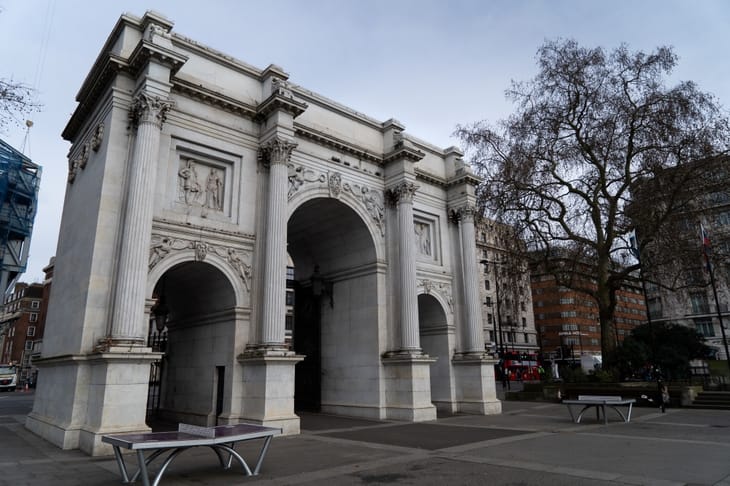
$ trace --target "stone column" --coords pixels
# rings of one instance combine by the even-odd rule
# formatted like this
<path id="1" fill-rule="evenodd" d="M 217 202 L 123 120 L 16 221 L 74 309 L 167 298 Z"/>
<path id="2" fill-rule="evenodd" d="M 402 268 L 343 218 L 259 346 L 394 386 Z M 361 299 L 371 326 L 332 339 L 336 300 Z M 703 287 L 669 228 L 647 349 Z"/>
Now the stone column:
<path id="1" fill-rule="evenodd" d="M 285 315 L 286 311 L 285 298 L 286 294 L 287 238 L 288 170 L 287 165 L 292 151 L 297 145 L 296 143 L 277 137 L 262 144 L 261 151 L 264 161 L 268 163 L 270 171 L 265 236 L 266 254 L 264 268 L 262 323 L 260 344 L 266 347 L 284 347 L 285 337 Z"/>
<path id="2" fill-rule="evenodd" d="M 146 282 L 147 278 L 155 182 L 161 129 L 168 111 L 172 105 L 172 101 L 141 92 L 135 99 L 129 116 L 138 129 L 130 162 L 127 198 L 125 206 L 122 245 L 118 262 L 115 294 L 110 336 L 113 344 L 123 344 L 130 343 L 143 344 L 146 338 L 148 322 L 144 319 Z"/>
<path id="3" fill-rule="evenodd" d="M 421 354 L 419 331 L 416 271 L 416 259 L 413 211 L 413 197 L 418 186 L 410 182 L 404 182 L 393 188 L 392 193 L 397 199 L 399 253 L 400 299 L 400 308 L 399 306 L 401 343 L 400 352 L 417 355 Z"/>
<path id="4" fill-rule="evenodd" d="M 474 206 L 468 205 L 458 209 L 460 234 L 461 240 L 462 266 L 463 283 L 465 296 L 466 322 L 465 336 L 462 352 L 470 354 L 476 354 L 480 355 L 484 353 L 484 338 L 482 322 L 478 272 L 476 256 L 477 252 L 476 246 L 474 222 L 475 210 Z"/>

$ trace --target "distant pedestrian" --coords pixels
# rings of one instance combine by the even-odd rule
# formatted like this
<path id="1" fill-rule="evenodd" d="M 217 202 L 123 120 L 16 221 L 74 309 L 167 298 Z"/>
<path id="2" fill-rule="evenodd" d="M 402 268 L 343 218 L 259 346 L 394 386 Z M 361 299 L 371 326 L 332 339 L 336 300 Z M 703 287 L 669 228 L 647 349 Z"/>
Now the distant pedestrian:
<path id="1" fill-rule="evenodd" d="M 506 389 L 510 390 L 510 382 L 508 374 L 508 372 L 502 365 L 500 368 L 502 382 L 503 390 Z"/>

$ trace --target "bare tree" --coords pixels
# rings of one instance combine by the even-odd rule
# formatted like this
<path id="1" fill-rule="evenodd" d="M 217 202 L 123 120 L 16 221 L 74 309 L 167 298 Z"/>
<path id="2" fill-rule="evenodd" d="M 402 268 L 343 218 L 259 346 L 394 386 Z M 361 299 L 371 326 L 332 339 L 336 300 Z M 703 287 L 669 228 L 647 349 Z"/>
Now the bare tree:
<path id="1" fill-rule="evenodd" d="M 641 206 L 630 206 L 631 192 L 639 181 L 654 180 L 656 173 L 677 167 L 674 177 L 662 179 L 663 204 L 651 205 L 651 224 L 642 235 L 641 245 L 666 231 L 668 216 L 683 202 L 682 189 L 694 175 L 692 161 L 727 152 L 730 134 L 727 118 L 713 97 L 701 91 L 690 81 L 666 88 L 665 81 L 678 60 L 670 47 L 659 47 L 653 53 L 631 52 L 624 44 L 610 53 L 601 48 L 583 48 L 572 40 L 547 41 L 537 52 L 538 74 L 527 82 L 514 82 L 506 94 L 516 105 L 515 113 L 495 127 L 480 122 L 456 129 L 476 170 L 486 179 L 479 192 L 481 204 L 490 215 L 517 228 L 534 258 L 540 257 L 543 268 L 553 273 L 559 284 L 590 295 L 597 301 L 605 364 L 611 367 L 610 358 L 615 345 L 613 316 L 617 303 L 616 293 L 625 279 L 639 268 L 637 262 L 629 257 L 634 225 L 627 210 L 641 211 Z"/>
<path id="2" fill-rule="evenodd" d="M 40 110 L 41 105 L 34 100 L 34 90 L 30 87 L 22 83 L 16 82 L 11 79 L 0 79 L 0 132 L 5 132 L 11 124 L 22 124 L 24 115 Z"/>

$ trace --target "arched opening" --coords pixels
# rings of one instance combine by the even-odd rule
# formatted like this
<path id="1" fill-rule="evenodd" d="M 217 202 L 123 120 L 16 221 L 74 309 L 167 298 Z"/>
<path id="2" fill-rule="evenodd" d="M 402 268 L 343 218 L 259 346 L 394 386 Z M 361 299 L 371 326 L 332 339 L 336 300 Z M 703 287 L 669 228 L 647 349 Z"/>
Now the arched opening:
<path id="1" fill-rule="evenodd" d="M 419 294 L 418 300 L 420 342 L 423 351 L 431 357 L 437 359 L 431 366 L 430 375 L 432 403 L 442 412 L 454 412 L 454 395 L 453 378 L 450 363 L 453 344 L 453 333 L 450 333 L 445 313 L 442 306 L 434 296 L 427 294 Z"/>
<path id="2" fill-rule="evenodd" d="M 155 344 L 155 337 L 163 339 L 163 346 L 157 346 L 165 354 L 158 364 L 152 368 L 148 409 L 148 422 L 184 422 L 209 426 L 216 424 L 218 418 L 231 403 L 224 397 L 229 392 L 235 357 L 235 294 L 231 284 L 224 274 L 211 264 L 200 262 L 184 262 L 172 267 L 163 274 L 156 284 L 153 294 L 154 303 L 150 313 L 150 334 L 153 339 L 150 344 Z M 157 370 L 157 387 L 153 382 Z"/>
<path id="3" fill-rule="evenodd" d="M 295 352 L 307 356 L 297 366 L 295 372 L 295 409 L 355 415 L 367 415 L 380 406 L 379 379 L 379 355 L 378 280 L 375 249 L 372 237 L 365 223 L 355 211 L 337 199 L 317 198 L 305 202 L 294 211 L 288 222 L 288 250 L 293 266 L 291 271 L 294 291 L 294 317 L 292 341 Z"/>

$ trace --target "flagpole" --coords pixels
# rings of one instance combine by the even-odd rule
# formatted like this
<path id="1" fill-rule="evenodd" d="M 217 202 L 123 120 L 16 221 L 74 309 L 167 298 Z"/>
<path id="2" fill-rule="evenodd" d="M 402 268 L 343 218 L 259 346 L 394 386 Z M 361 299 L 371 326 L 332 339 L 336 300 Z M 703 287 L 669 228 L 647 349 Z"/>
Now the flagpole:
<path id="1" fill-rule="evenodd" d="M 710 261 L 707 249 L 709 242 L 705 232 L 704 227 L 700 225 L 703 247 L 703 252 L 710 277 L 710 281 L 713 292 L 717 314 L 719 321 L 726 357 L 726 361 L 730 370 L 730 354 L 728 351 L 728 345 L 721 311 L 715 281 L 713 267 Z"/>

